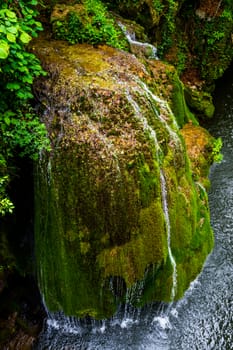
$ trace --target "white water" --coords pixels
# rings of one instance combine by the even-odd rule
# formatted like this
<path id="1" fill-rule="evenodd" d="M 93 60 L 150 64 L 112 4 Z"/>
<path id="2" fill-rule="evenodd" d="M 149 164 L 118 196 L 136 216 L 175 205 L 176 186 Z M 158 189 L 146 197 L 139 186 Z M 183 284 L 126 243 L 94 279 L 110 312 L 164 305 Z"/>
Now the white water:
<path id="1" fill-rule="evenodd" d="M 141 47 L 144 51 L 146 56 L 147 54 L 147 49 L 150 53 L 148 57 L 148 58 L 153 59 L 158 59 L 157 52 L 157 48 L 151 44 L 147 43 L 143 43 L 135 40 L 135 34 L 133 33 L 128 32 L 125 26 L 120 22 L 117 23 L 126 37 L 128 41 L 132 51 L 134 54 L 133 50 L 134 51 L 133 47 Z"/>
<path id="2" fill-rule="evenodd" d="M 173 271 L 172 278 L 173 284 L 172 282 L 171 297 L 171 301 L 173 301 L 175 297 L 176 293 L 177 285 L 177 273 L 176 262 L 171 249 L 171 230 L 170 223 L 168 206 L 167 197 L 167 191 L 165 178 L 163 173 L 161 170 L 160 175 L 161 188 L 162 196 L 163 208 L 165 219 L 167 236 L 167 240 L 168 254 L 172 265 Z"/>
<path id="3" fill-rule="evenodd" d="M 147 119 L 141 111 L 140 107 L 138 104 L 131 95 L 129 91 L 127 89 L 126 92 L 126 96 L 128 101 L 134 109 L 135 115 L 138 119 L 141 123 L 142 122 L 144 132 L 146 132 L 148 133 L 150 138 L 153 142 L 156 152 L 157 158 L 158 163 L 159 161 L 159 152 L 161 151 L 157 138 L 155 130 L 150 126 Z"/>
<path id="4" fill-rule="evenodd" d="M 168 132 L 171 138 L 174 142 L 176 146 L 182 145 L 178 136 L 178 132 L 179 128 L 175 118 L 167 102 L 154 94 L 152 92 L 145 83 L 140 80 L 138 84 L 142 86 L 145 95 L 146 95 L 148 100 L 153 102 L 152 107 L 156 115 L 165 128 Z M 160 112 L 156 109 L 155 105 L 159 106 Z"/>
<path id="5" fill-rule="evenodd" d="M 179 127 L 174 116 L 172 111 L 166 101 L 160 98 L 151 92 L 147 85 L 139 79 L 132 77 L 135 81 L 137 85 L 135 87 L 133 93 L 136 93 L 147 99 L 154 113 L 154 115 L 163 126 L 166 130 L 169 135 L 170 140 L 169 145 L 174 148 L 174 151 L 183 153 L 182 150 L 183 146 L 179 137 Z M 141 111 L 140 107 L 133 97 L 129 90 L 125 88 L 127 98 L 134 110 L 136 115 L 143 123 L 144 130 L 148 132 L 156 145 L 159 147 L 155 130 L 150 126 L 146 117 Z"/>
<path id="6" fill-rule="evenodd" d="M 160 168 L 160 180 L 161 186 L 162 202 L 165 220 L 167 237 L 167 246 L 169 258 L 171 262 L 173 271 L 172 278 L 171 301 L 173 301 L 175 297 L 177 286 L 177 273 L 176 262 L 174 257 L 172 253 L 171 244 L 171 229 L 170 225 L 169 212 L 167 198 L 167 191 L 165 178 L 163 173 Z M 144 131 L 149 133 L 150 137 L 153 141 L 157 154 L 157 160 L 159 163 L 159 153 L 158 153 L 160 149 L 155 130 L 149 125 L 148 121 L 141 111 L 139 105 L 135 101 L 127 90 L 127 98 L 134 110 L 136 115 L 143 124 Z M 143 84 L 143 90 L 147 92 L 148 98 L 151 97 L 158 102 L 165 108 L 168 109 L 168 113 L 172 113 L 165 103 L 161 100 L 151 93 L 149 93 L 149 89 L 144 86 L 146 84 Z M 180 140 L 176 134 L 168 124 L 167 128 L 170 136 L 175 142 L 180 144 Z M 167 125 L 160 115 L 160 114 L 157 110 L 156 115 L 163 123 Z M 173 121 L 173 127 L 178 128 L 176 123 Z"/>

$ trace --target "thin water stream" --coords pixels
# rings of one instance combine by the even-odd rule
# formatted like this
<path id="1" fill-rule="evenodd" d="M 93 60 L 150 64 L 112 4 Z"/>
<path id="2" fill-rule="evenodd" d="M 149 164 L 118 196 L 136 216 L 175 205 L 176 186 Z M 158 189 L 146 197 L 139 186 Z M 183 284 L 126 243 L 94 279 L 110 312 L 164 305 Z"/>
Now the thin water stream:
<path id="1" fill-rule="evenodd" d="M 224 159 L 221 164 L 217 164 L 212 167 L 210 176 L 212 185 L 209 194 L 212 226 L 215 233 L 215 246 L 213 252 L 208 258 L 201 274 L 191 285 L 181 301 L 169 304 L 156 303 L 140 310 L 133 308 L 129 305 L 120 307 L 118 313 L 110 320 L 100 322 L 88 320 L 81 322 L 71 318 L 67 319 L 60 314 L 49 317 L 46 323 L 36 348 L 38 350 L 119 350 L 229 350 L 233 349 L 233 157 L 233 81 L 227 80 L 217 92 L 216 103 L 217 107 L 214 125 L 211 128 L 212 134 L 223 139 L 223 151 Z"/>

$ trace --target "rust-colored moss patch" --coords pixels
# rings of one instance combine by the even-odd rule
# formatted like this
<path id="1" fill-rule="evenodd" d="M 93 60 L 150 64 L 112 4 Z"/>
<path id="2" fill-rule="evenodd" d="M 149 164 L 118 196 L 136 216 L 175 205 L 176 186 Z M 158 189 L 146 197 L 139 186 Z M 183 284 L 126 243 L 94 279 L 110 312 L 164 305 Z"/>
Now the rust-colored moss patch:
<path id="1" fill-rule="evenodd" d="M 201 179 L 205 182 L 209 172 L 209 168 L 212 161 L 212 157 L 211 154 L 213 137 L 209 133 L 208 131 L 200 126 L 194 125 L 191 123 L 187 123 L 181 131 L 182 136 L 183 135 L 187 149 L 188 156 L 191 162 L 191 166 L 193 174 L 197 179 Z"/>

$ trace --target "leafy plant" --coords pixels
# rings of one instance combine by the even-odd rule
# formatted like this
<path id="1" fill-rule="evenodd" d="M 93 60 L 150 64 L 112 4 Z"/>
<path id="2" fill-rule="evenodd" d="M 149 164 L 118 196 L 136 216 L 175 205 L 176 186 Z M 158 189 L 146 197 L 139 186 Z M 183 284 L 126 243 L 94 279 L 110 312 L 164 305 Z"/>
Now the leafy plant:
<path id="1" fill-rule="evenodd" d="M 122 34 L 118 27 L 115 27 L 113 19 L 109 18 L 105 7 L 100 0 L 84 0 L 83 5 L 83 9 L 79 12 L 75 11 L 73 7 L 63 20 L 54 21 L 53 25 L 56 38 L 66 40 L 72 44 L 78 43 L 82 43 L 86 42 L 92 44 L 106 43 L 111 46 L 118 48 L 124 48 L 128 46 L 124 37 L 122 40 Z"/>
<path id="2" fill-rule="evenodd" d="M 213 161 L 217 163 L 221 162 L 223 158 L 223 156 L 221 152 L 222 147 L 223 143 L 222 144 L 222 140 L 220 137 L 216 139 L 214 139 L 212 147 L 212 153 Z"/>
<path id="3" fill-rule="evenodd" d="M 231 37 L 233 21 L 232 12 L 232 4 L 230 5 L 225 4 L 221 12 L 219 12 L 218 16 L 214 16 L 209 19 L 196 18 L 195 32 L 195 36 L 198 40 L 195 45 L 195 55 L 196 53 L 198 58 L 197 65 L 201 67 L 201 77 L 207 80 L 218 79 L 223 73 L 229 65 L 232 59 L 233 55 L 233 48 L 231 44 Z"/>
<path id="4" fill-rule="evenodd" d="M 161 0 L 153 0 L 153 5 L 157 12 L 160 14 L 163 12 L 164 6 L 164 5 Z"/>
<path id="5" fill-rule="evenodd" d="M 176 16 L 175 15 L 177 10 L 178 4 L 175 0 L 167 0 L 167 4 L 163 11 L 164 13 L 163 17 L 162 32 L 162 42 L 160 46 L 159 47 L 159 52 L 162 57 L 168 49 L 172 46 L 173 42 L 173 38 L 175 31 L 175 20 Z"/>
<path id="6" fill-rule="evenodd" d="M 39 119 L 35 114 L 30 104 L 30 100 L 33 98 L 32 89 L 32 85 L 34 78 L 44 74 L 39 61 L 34 54 L 27 51 L 27 45 L 33 37 L 37 37 L 37 31 L 42 29 L 41 25 L 35 18 L 37 15 L 35 8 L 37 1 L 33 0 L 28 1 L 24 0 L 8 0 L 0 4 L 0 88 L 1 92 L 0 107 L 0 136 L 1 140 L 0 149 L 0 214 L 3 215 L 13 210 L 13 205 L 6 195 L 8 182 L 10 181 L 9 172 L 9 167 L 12 160 L 16 155 L 28 155 L 35 159 L 41 149 L 48 146 L 48 140 L 46 136 L 46 130 L 44 125 L 40 123 Z"/>
<path id="7" fill-rule="evenodd" d="M 0 215 L 4 215 L 7 213 L 12 213 L 14 208 L 14 206 L 10 199 L 6 197 L 6 193 L 5 191 L 6 185 L 9 180 L 9 176 L 3 176 L 1 177 L 0 178 Z"/>

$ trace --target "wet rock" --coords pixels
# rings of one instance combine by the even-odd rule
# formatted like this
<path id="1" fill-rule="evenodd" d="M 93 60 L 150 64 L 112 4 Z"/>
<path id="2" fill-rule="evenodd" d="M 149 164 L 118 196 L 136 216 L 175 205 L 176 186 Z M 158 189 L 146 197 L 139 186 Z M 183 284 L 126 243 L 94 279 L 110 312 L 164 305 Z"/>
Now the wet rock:
<path id="1" fill-rule="evenodd" d="M 174 71 L 167 65 L 155 60 L 140 61 L 133 55 L 105 46 L 71 45 L 58 41 L 37 40 L 33 48 L 48 73 L 47 77 L 38 80 L 34 87 L 39 104 L 38 111 L 47 127 L 52 147 L 51 153 L 43 153 L 37 166 L 35 187 L 36 195 L 36 250 L 40 288 L 50 311 L 64 310 L 65 314 L 81 317 L 90 316 L 97 318 L 111 317 L 119 303 L 125 301 L 140 305 L 152 300 L 171 300 L 171 291 L 173 287 L 173 269 L 168 251 L 166 222 L 168 218 L 164 211 L 164 188 L 161 184 L 161 171 L 165 179 L 171 232 L 171 248 L 177 261 L 177 283 L 175 298 L 179 298 L 199 271 L 212 246 L 212 232 L 210 227 L 207 200 L 203 201 L 203 194 L 193 180 L 184 144 L 177 121 L 169 105 L 175 106 L 173 99 L 180 98 L 177 109 L 183 116 L 180 120 L 181 126 L 189 117 L 185 106 L 182 88 L 178 83 L 174 93 L 173 84 L 178 81 Z M 118 279 L 123 281 L 124 290 L 115 290 L 116 284 L 110 282 Z M 167 82 L 171 90 L 161 87 L 161 81 Z M 127 299 L 130 294 L 132 299 Z"/>
<path id="2" fill-rule="evenodd" d="M 209 118 L 213 117 L 215 109 L 212 97 L 210 93 L 204 92 L 196 88 L 196 86 L 192 86 L 194 87 L 186 87 L 185 92 L 185 96 L 188 106 L 201 118 Z"/>

